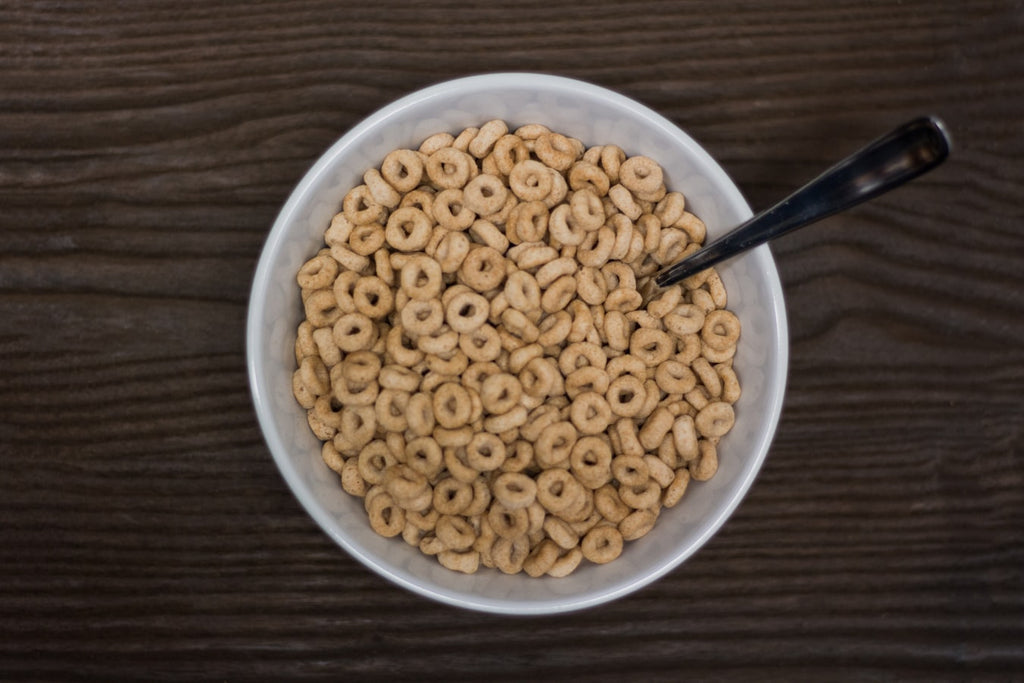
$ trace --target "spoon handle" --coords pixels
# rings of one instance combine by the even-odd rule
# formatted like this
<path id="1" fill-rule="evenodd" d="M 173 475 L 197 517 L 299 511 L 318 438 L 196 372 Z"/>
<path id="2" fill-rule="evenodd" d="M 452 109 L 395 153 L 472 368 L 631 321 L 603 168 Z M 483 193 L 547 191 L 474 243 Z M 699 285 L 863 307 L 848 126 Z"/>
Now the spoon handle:
<path id="1" fill-rule="evenodd" d="M 949 155 L 951 142 L 943 123 L 936 117 L 922 117 L 906 123 L 840 162 L 776 205 L 760 213 L 690 256 L 661 270 L 654 278 L 657 287 L 668 286 L 739 253 L 887 192 L 939 165 Z"/>

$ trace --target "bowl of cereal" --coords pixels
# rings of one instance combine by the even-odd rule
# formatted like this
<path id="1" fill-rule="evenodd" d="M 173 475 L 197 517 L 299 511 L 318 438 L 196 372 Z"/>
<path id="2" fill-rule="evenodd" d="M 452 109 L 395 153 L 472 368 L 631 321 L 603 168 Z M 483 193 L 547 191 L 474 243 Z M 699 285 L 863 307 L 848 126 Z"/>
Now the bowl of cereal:
<path id="1" fill-rule="evenodd" d="M 646 290 L 654 273 L 752 215 L 732 181 L 698 144 L 668 120 L 631 99 L 597 86 L 562 77 L 512 73 L 467 77 L 426 88 L 386 106 L 349 131 L 316 162 L 288 199 L 269 234 L 254 277 L 247 326 L 248 371 L 258 421 L 282 476 L 307 512 L 350 555 L 385 578 L 426 597 L 469 609 L 508 614 L 555 613 L 590 607 L 635 591 L 677 567 L 721 527 L 749 489 L 768 451 L 781 410 L 788 360 L 788 336 L 781 287 L 770 251 L 762 246 L 664 291 Z"/>

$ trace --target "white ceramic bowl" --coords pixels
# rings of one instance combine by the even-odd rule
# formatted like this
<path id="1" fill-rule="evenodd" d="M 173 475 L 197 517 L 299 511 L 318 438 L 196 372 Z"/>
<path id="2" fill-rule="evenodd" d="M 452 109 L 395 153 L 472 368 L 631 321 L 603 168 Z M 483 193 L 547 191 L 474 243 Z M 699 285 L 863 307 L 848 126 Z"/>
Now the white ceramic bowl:
<path id="1" fill-rule="evenodd" d="M 484 569 L 472 576 L 449 571 L 397 538 L 383 539 L 370 529 L 361 501 L 341 491 L 338 478 L 321 460 L 319 447 L 291 393 L 295 335 L 302 311 L 294 275 L 302 263 L 316 252 L 332 216 L 339 211 L 343 195 L 391 150 L 417 146 L 424 137 L 439 131 L 453 132 L 499 117 L 513 127 L 534 121 L 592 144 L 619 144 L 629 155 L 646 154 L 664 165 L 667 186 L 685 194 L 689 208 L 706 222 L 711 238 L 724 232 L 752 214 L 739 191 L 713 159 L 694 141 L 666 119 L 646 107 L 614 92 L 576 80 L 542 75 L 511 73 L 468 77 L 435 85 L 407 96 L 373 114 L 334 144 L 303 178 L 279 214 L 263 250 L 254 279 L 247 325 L 248 370 L 258 419 L 271 452 L 285 480 L 310 515 L 345 550 L 375 572 L 419 594 L 459 607 L 508 614 L 556 613 L 593 606 L 637 590 L 679 565 L 719 529 L 746 493 L 767 454 L 781 410 L 788 360 L 787 326 L 780 284 L 771 254 L 764 245 L 719 267 L 732 309 L 742 322 L 742 334 L 734 364 L 743 388 L 734 429 L 720 442 L 720 469 L 710 482 L 692 483 L 679 506 L 663 512 L 651 534 L 628 544 L 619 559 L 602 566 L 586 563 L 565 579 L 510 576 Z"/>

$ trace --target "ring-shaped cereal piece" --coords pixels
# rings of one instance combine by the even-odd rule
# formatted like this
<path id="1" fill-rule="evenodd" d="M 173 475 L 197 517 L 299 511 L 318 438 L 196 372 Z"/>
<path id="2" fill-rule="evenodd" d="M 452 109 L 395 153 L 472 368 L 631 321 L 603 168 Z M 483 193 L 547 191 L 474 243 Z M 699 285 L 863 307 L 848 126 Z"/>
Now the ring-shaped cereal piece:
<path id="1" fill-rule="evenodd" d="M 440 329 L 444 322 L 444 312 L 440 301 L 435 299 L 425 301 L 411 300 L 401 309 L 399 318 L 402 326 L 409 334 L 416 337 L 428 335 Z"/>
<path id="2" fill-rule="evenodd" d="M 542 398 L 552 395 L 559 379 L 562 379 L 557 366 L 543 358 L 535 358 L 526 364 L 519 375 L 519 380 L 525 394 L 535 398 Z"/>
<path id="3" fill-rule="evenodd" d="M 405 512 L 388 493 L 384 492 L 372 499 L 367 508 L 371 528 L 380 535 L 389 538 L 401 534 L 405 526 Z"/>
<path id="4" fill-rule="evenodd" d="M 402 267 L 400 273 L 400 286 L 411 299 L 416 300 L 436 299 L 440 297 L 443 285 L 442 279 L 443 275 L 440 264 L 433 259 L 422 255 L 416 255 L 409 259 Z"/>
<path id="5" fill-rule="evenodd" d="M 388 218 L 385 230 L 385 237 L 388 244 L 395 249 L 401 252 L 415 252 L 423 250 L 429 242 L 431 236 L 432 221 L 430 217 L 418 208 L 412 207 L 402 207 L 394 211 Z"/>
<path id="6" fill-rule="evenodd" d="M 621 165 L 626 158 L 625 152 L 619 147 L 615 145 L 606 145 L 602 147 L 599 162 L 600 166 L 604 171 L 608 177 L 611 183 L 618 183 Z"/>
<path id="7" fill-rule="evenodd" d="M 424 475 L 403 463 L 398 463 L 389 467 L 385 470 L 382 484 L 384 488 L 401 507 L 418 511 L 426 510 L 432 504 L 432 489 Z"/>
<path id="8" fill-rule="evenodd" d="M 377 277 L 383 281 L 389 286 L 395 285 L 394 271 L 390 263 L 390 251 L 387 249 L 381 249 L 374 253 L 374 271 Z"/>
<path id="9" fill-rule="evenodd" d="M 654 193 L 663 185 L 663 172 L 659 164 L 649 157 L 637 155 L 626 159 L 619 168 L 619 182 L 626 188 L 635 193 Z"/>
<path id="10" fill-rule="evenodd" d="M 577 504 L 580 497 L 585 496 L 585 490 L 583 486 L 568 470 L 560 468 L 552 468 L 542 471 L 537 478 L 537 492 L 536 499 L 549 513 L 557 515 Z"/>
<path id="11" fill-rule="evenodd" d="M 607 357 L 601 346 L 587 342 L 577 342 L 569 345 L 560 353 L 558 360 L 558 367 L 564 377 L 583 367 L 590 366 L 603 370 L 607 364 Z"/>
<path id="12" fill-rule="evenodd" d="M 612 310 L 605 313 L 602 331 L 607 345 L 612 349 L 623 352 L 627 351 L 629 347 L 629 341 L 632 331 L 631 324 L 624 314 L 620 311 Z"/>
<path id="13" fill-rule="evenodd" d="M 387 354 L 394 363 L 407 368 L 411 368 L 421 362 L 425 354 L 416 347 L 415 339 L 409 335 L 401 324 L 397 324 L 388 331 L 385 342 Z"/>
<path id="14" fill-rule="evenodd" d="M 608 375 L 604 370 L 593 366 L 584 366 L 574 371 L 565 377 L 564 385 L 567 396 L 571 399 L 575 399 L 579 394 L 591 391 L 604 394 L 608 391 L 610 382 Z"/>
<path id="15" fill-rule="evenodd" d="M 643 209 L 637 202 L 631 192 L 621 184 L 615 184 L 609 190 L 607 196 L 615 208 L 622 213 L 627 216 L 630 220 L 635 221 L 643 214 Z"/>
<path id="16" fill-rule="evenodd" d="M 490 362 L 498 359 L 502 353 L 501 339 L 497 331 L 488 324 L 483 324 L 468 332 L 460 333 L 459 338 L 459 347 L 472 362 Z"/>
<path id="17" fill-rule="evenodd" d="M 417 391 L 422 378 L 420 374 L 407 367 L 395 364 L 391 364 L 380 367 L 378 381 L 382 388 L 404 391 L 410 394 Z"/>
<path id="18" fill-rule="evenodd" d="M 630 418 L 622 417 L 617 420 L 609 433 L 609 437 L 612 441 L 613 450 L 619 455 L 630 455 L 643 457 L 645 452 L 639 440 L 636 422 Z"/>
<path id="19" fill-rule="evenodd" d="M 610 383 L 606 394 L 606 398 L 613 414 L 628 418 L 634 417 L 640 413 L 646 399 L 646 391 L 641 380 L 629 374 L 618 377 Z"/>
<path id="20" fill-rule="evenodd" d="M 435 534 L 448 550 L 455 551 L 464 551 L 470 548 L 477 538 L 477 534 L 470 522 L 462 516 L 454 515 L 441 515 L 436 522 Z"/>
<path id="21" fill-rule="evenodd" d="M 527 160 L 518 163 L 512 168 L 509 174 L 509 186 L 513 193 L 523 201 L 534 201 L 543 200 L 551 193 L 554 182 L 549 168 L 539 161 Z"/>
<path id="22" fill-rule="evenodd" d="M 688 464 L 688 469 L 693 480 L 700 481 L 705 481 L 710 479 L 717 472 L 718 466 L 717 447 L 712 441 L 706 440 L 701 440 L 699 444 L 699 456 Z"/>
<path id="23" fill-rule="evenodd" d="M 436 424 L 433 414 L 432 398 L 428 393 L 420 392 L 411 395 L 408 404 L 408 412 L 407 421 L 409 431 L 420 437 L 429 436 L 432 432 Z"/>
<path id="24" fill-rule="evenodd" d="M 561 257 L 548 262 L 538 269 L 535 275 L 535 280 L 539 286 L 545 288 L 549 286 L 561 277 L 568 276 L 574 276 L 578 269 L 578 262 L 573 258 Z"/>
<path id="25" fill-rule="evenodd" d="M 375 403 L 375 413 L 378 425 L 391 432 L 403 432 L 408 428 L 407 415 L 407 409 L 410 396 L 407 392 L 388 389 L 379 390 Z"/>
<path id="26" fill-rule="evenodd" d="M 677 455 L 685 462 L 689 462 L 697 457 L 699 453 L 698 446 L 698 438 L 694 420 L 690 415 L 685 414 L 677 417 L 672 427 L 672 436 Z"/>
<path id="27" fill-rule="evenodd" d="M 471 288 L 478 292 L 486 292 L 496 288 L 504 281 L 506 273 L 504 256 L 494 249 L 486 246 L 479 246 L 471 250 L 464 260 L 458 271 L 462 281 Z"/>
<path id="28" fill-rule="evenodd" d="M 530 152 L 522 138 L 517 135 L 508 134 L 503 136 L 496 141 L 492 152 L 493 157 L 498 169 L 503 176 L 508 176 L 516 164 L 530 159 Z"/>
<path id="29" fill-rule="evenodd" d="M 571 207 L 566 204 L 560 204 L 551 210 L 548 221 L 548 231 L 557 243 L 564 246 L 576 246 L 582 243 L 587 234 L 585 230 L 570 220 L 571 214 Z"/>
<path id="30" fill-rule="evenodd" d="M 439 242 L 435 251 L 434 257 L 439 263 L 443 273 L 448 274 L 457 272 L 470 249 L 470 240 L 464 233 L 448 231 Z"/>
<path id="31" fill-rule="evenodd" d="M 321 254 L 304 263 L 297 274 L 297 282 L 302 289 L 317 290 L 331 287 L 338 273 L 339 267 L 337 262 L 327 254 Z"/>
<path id="32" fill-rule="evenodd" d="M 546 575 L 556 578 L 564 578 L 577 569 L 583 558 L 582 552 L 577 546 L 559 557 L 548 571 Z"/>
<path id="33" fill-rule="evenodd" d="M 683 258 L 690 246 L 697 247 L 697 245 L 689 242 L 687 236 L 682 231 L 674 229 L 666 229 L 661 231 L 660 241 L 657 249 L 653 255 L 656 262 L 662 265 L 667 265 L 673 263 L 682 258 Z"/>
<path id="34" fill-rule="evenodd" d="M 440 227 L 452 231 L 464 231 L 476 220 L 476 215 L 465 203 L 462 189 L 444 189 L 435 196 L 432 209 L 434 218 Z"/>
<path id="35" fill-rule="evenodd" d="M 508 127 L 506 123 L 498 118 L 487 122 L 481 126 L 467 147 L 467 151 L 478 159 L 482 159 L 488 155 L 498 140 L 508 133 Z"/>
<path id="36" fill-rule="evenodd" d="M 539 301 L 539 308 L 543 311 L 551 314 L 562 311 L 573 299 L 577 293 L 577 278 L 571 275 L 563 275 L 546 287 Z"/>
<path id="37" fill-rule="evenodd" d="M 740 334 L 740 323 L 737 317 L 730 311 L 720 309 L 712 311 L 706 315 L 701 331 L 702 341 L 709 347 L 717 351 L 724 351 L 737 345 Z"/>
<path id="38" fill-rule="evenodd" d="M 452 329 L 461 334 L 472 332 L 482 326 L 487 320 L 489 313 L 489 303 L 485 297 L 467 288 L 448 299 L 445 311 L 445 320 Z"/>
<path id="39" fill-rule="evenodd" d="M 333 325 L 343 314 L 343 310 L 339 306 L 336 298 L 331 289 L 320 289 L 310 293 L 303 302 L 306 318 L 314 328 L 318 328 Z"/>
<path id="40" fill-rule="evenodd" d="M 714 367 L 721 380 L 722 385 L 721 400 L 730 403 L 735 403 L 741 397 L 741 389 L 738 378 L 733 368 L 728 364 L 718 364 Z"/>
<path id="41" fill-rule="evenodd" d="M 536 242 L 530 243 L 523 243 L 509 249 L 508 255 L 513 261 L 519 269 L 528 270 L 541 267 L 561 256 L 555 248 Z"/>
<path id="42" fill-rule="evenodd" d="M 439 149 L 428 156 L 425 165 L 427 175 L 432 183 L 440 189 L 459 189 L 465 186 L 470 179 L 476 163 L 469 154 L 452 146 Z"/>
<path id="43" fill-rule="evenodd" d="M 533 152 L 545 165 L 560 172 L 565 172 L 570 168 L 579 156 L 577 147 L 566 137 L 557 133 L 549 132 L 542 134 L 535 139 Z"/>
<path id="44" fill-rule="evenodd" d="M 504 231 L 498 228 L 492 221 L 483 219 L 478 219 L 469 227 L 469 233 L 477 243 L 490 247 L 503 255 L 507 251 L 510 245 L 509 240 Z"/>
<path id="45" fill-rule="evenodd" d="M 500 538 L 496 539 L 491 549 L 492 558 L 495 568 L 506 574 L 512 575 L 520 572 L 523 568 L 530 551 L 529 540 L 525 534 L 514 538 Z"/>
<path id="46" fill-rule="evenodd" d="M 465 388 L 453 382 L 447 382 L 438 387 L 433 396 L 433 406 L 435 419 L 440 426 L 450 430 L 461 427 L 469 422 L 472 411 L 472 401 L 469 394 Z"/>
<path id="47" fill-rule="evenodd" d="M 454 136 L 446 132 L 440 132 L 431 135 L 424 140 L 418 149 L 419 153 L 428 156 L 439 150 L 447 147 L 451 147 L 455 140 Z"/>
<path id="48" fill-rule="evenodd" d="M 360 452 L 357 458 L 358 472 L 365 482 L 372 486 L 382 483 L 386 469 L 397 462 L 383 441 L 375 440 L 366 445 Z"/>
<path id="49" fill-rule="evenodd" d="M 541 289 L 539 284 L 532 274 L 526 271 L 516 271 L 508 276 L 505 282 L 504 290 L 507 301 L 511 307 L 523 312 L 528 312 L 540 308 L 541 300 Z"/>
<path id="50" fill-rule="evenodd" d="M 632 512 L 631 508 L 623 503 L 619 497 L 617 488 L 613 485 L 609 483 L 602 486 L 595 490 L 593 495 L 595 508 L 605 519 L 614 524 L 618 524 L 620 522 Z"/>
<path id="51" fill-rule="evenodd" d="M 697 379 L 693 371 L 689 366 L 671 357 L 657 366 L 654 377 L 659 388 L 667 394 L 684 394 L 692 390 L 696 385 Z"/>
<path id="52" fill-rule="evenodd" d="M 362 406 L 345 406 L 341 412 L 341 424 L 339 428 L 339 433 L 354 449 L 360 449 L 372 441 L 376 431 L 376 420 L 374 406 L 370 405 Z"/>
<path id="53" fill-rule="evenodd" d="M 604 396 L 596 392 L 584 392 L 575 398 L 570 407 L 570 419 L 572 423 L 581 434 L 588 435 L 603 433 L 612 421 L 612 413 L 611 408 Z"/>
<path id="54" fill-rule="evenodd" d="M 473 497 L 473 490 L 470 484 L 453 477 L 446 477 L 435 484 L 433 490 L 433 508 L 442 515 L 459 515 L 471 504 Z"/>
<path id="55" fill-rule="evenodd" d="M 392 209 L 398 206 L 402 196 L 398 191 L 385 180 L 377 169 L 371 168 L 366 171 L 363 176 L 364 183 L 368 188 L 372 197 L 375 201 L 388 209 Z"/>
<path id="56" fill-rule="evenodd" d="M 507 508 L 499 502 L 493 502 L 487 512 L 487 520 L 495 534 L 502 538 L 514 539 L 526 535 L 529 525 L 528 511 L 524 508 L 511 509 Z"/>
<path id="57" fill-rule="evenodd" d="M 598 230 L 605 223 L 606 217 L 603 204 L 598 194 L 589 189 L 582 189 L 573 192 L 569 202 L 570 208 L 569 221 L 577 225 L 587 232 Z"/>
<path id="58" fill-rule="evenodd" d="M 697 357 L 690 366 L 693 372 L 706 390 L 709 397 L 714 398 L 720 397 L 722 392 L 722 385 L 720 376 L 705 357 Z"/>
<path id="59" fill-rule="evenodd" d="M 428 480 L 434 480 L 444 468 L 442 448 L 432 436 L 420 436 L 409 440 L 405 445 L 404 450 L 405 463 L 408 467 L 424 476 Z"/>
<path id="60" fill-rule="evenodd" d="M 495 434 L 501 434 L 517 428 L 525 424 L 528 414 L 527 410 L 523 405 L 518 405 L 505 413 L 491 416 L 484 419 L 484 429 Z"/>
<path id="61" fill-rule="evenodd" d="M 569 171 L 568 178 L 569 186 L 574 190 L 588 189 L 592 191 L 599 197 L 607 194 L 610 184 L 607 174 L 595 164 L 583 160 L 574 163 Z"/>
<path id="62" fill-rule="evenodd" d="M 691 479 L 688 469 L 684 468 L 675 469 L 675 475 L 673 480 L 665 490 L 662 499 L 662 505 L 666 508 L 671 508 L 678 504 L 685 492 Z"/>
<path id="63" fill-rule="evenodd" d="M 480 393 L 480 397 L 485 410 L 492 414 L 504 414 L 519 404 L 523 389 L 518 378 L 510 374 L 504 373 L 499 373 L 490 376 L 483 380 Z"/>
<path id="64" fill-rule="evenodd" d="M 611 471 L 612 451 L 608 441 L 596 436 L 583 436 L 576 441 L 569 456 L 569 465 L 574 475 L 583 485 L 592 490 L 598 489 L 610 481 L 612 476 Z"/>
<path id="65" fill-rule="evenodd" d="M 733 407 L 728 403 L 717 401 L 709 403 L 700 410 L 694 420 L 697 431 L 703 436 L 709 438 L 722 437 L 735 425 L 735 415 Z"/>
<path id="66" fill-rule="evenodd" d="M 682 217 L 671 226 L 685 232 L 691 242 L 699 244 L 704 242 L 706 235 L 706 224 L 696 216 L 688 211 L 684 211 Z"/>
<path id="67" fill-rule="evenodd" d="M 639 358 L 649 367 L 654 367 L 662 363 L 670 357 L 675 350 L 675 345 L 672 339 L 663 331 L 647 328 L 641 328 L 633 332 L 630 341 L 630 353 Z"/>
<path id="68" fill-rule="evenodd" d="M 345 217 L 344 212 L 342 211 L 334 215 L 324 235 L 325 242 L 329 247 L 346 244 L 349 236 L 355 225 Z"/>
<path id="69" fill-rule="evenodd" d="M 662 490 L 658 483 L 652 479 L 648 479 L 643 485 L 637 486 L 620 486 L 619 491 L 619 497 L 625 504 L 634 509 L 648 509 L 659 504 L 661 496 Z"/>
<path id="70" fill-rule="evenodd" d="M 607 226 L 602 226 L 597 231 L 588 233 L 584 240 L 579 246 L 577 252 L 577 258 L 581 265 L 599 268 L 607 263 L 615 243 L 615 232 Z"/>
<path id="71" fill-rule="evenodd" d="M 381 222 L 386 214 L 386 208 L 375 200 L 367 185 L 359 185 L 349 191 L 343 199 L 343 212 L 346 218 L 356 226 L 370 223 Z"/>
<path id="72" fill-rule="evenodd" d="M 493 496 L 496 501 L 509 510 L 524 509 L 531 505 L 535 500 L 538 486 L 532 477 L 518 472 L 503 472 L 492 483 Z"/>
<path id="73" fill-rule="evenodd" d="M 546 235 L 549 217 L 548 207 L 541 201 L 525 201 L 520 203 L 510 212 L 506 222 L 506 235 L 511 243 L 516 244 L 527 242 L 541 242 Z"/>
<path id="74" fill-rule="evenodd" d="M 610 359 L 609 359 L 605 368 L 610 381 L 622 375 L 629 374 L 641 379 L 647 378 L 647 366 L 638 358 L 627 353 Z"/>
<path id="75" fill-rule="evenodd" d="M 682 290 L 679 286 L 672 286 L 665 289 L 647 305 L 646 309 L 653 317 L 661 319 L 673 312 L 682 305 L 682 299 L 683 295 Z M 695 330 L 691 330 L 686 333 L 692 333 L 698 331 L 699 327 Z M 703 314 L 701 311 L 700 316 L 703 322 Z"/>
<path id="76" fill-rule="evenodd" d="M 400 149 L 391 152 L 385 156 L 381 166 L 381 177 L 397 191 L 404 194 L 410 192 L 419 186 L 422 180 L 424 172 L 424 164 L 419 154 L 412 150 L 406 149 Z"/>
<path id="77" fill-rule="evenodd" d="M 658 203 L 655 208 L 654 214 L 659 220 L 661 226 L 672 226 L 682 218 L 686 204 L 684 195 L 678 192 L 668 192 Z"/>
<path id="78" fill-rule="evenodd" d="M 372 319 L 361 313 L 347 313 L 338 318 L 333 327 L 333 340 L 339 349 L 347 353 L 368 349 L 373 346 L 377 338 L 378 330 Z"/>
<path id="79" fill-rule="evenodd" d="M 468 465 L 480 472 L 489 472 L 500 468 L 506 457 L 506 446 L 496 435 L 485 432 L 477 432 L 467 445 L 465 457 Z"/>
<path id="80" fill-rule="evenodd" d="M 636 510 L 632 512 L 619 523 L 618 528 L 624 540 L 629 541 L 636 540 L 647 534 L 653 528 L 657 518 L 657 514 L 650 509 Z"/>
<path id="81" fill-rule="evenodd" d="M 636 310 L 642 306 L 643 298 L 639 291 L 621 286 L 620 288 L 610 292 L 606 298 L 604 304 L 605 310 L 624 313 Z"/>
<path id="82" fill-rule="evenodd" d="M 418 209 L 428 216 L 432 216 L 433 201 L 435 193 L 432 189 L 425 187 L 421 187 L 406 194 L 403 198 L 399 205 L 400 209 L 409 207 Z"/>
<path id="83" fill-rule="evenodd" d="M 507 200 L 508 190 L 499 177 L 485 173 L 481 173 L 467 183 L 462 192 L 462 201 L 467 209 L 481 216 L 491 215 L 501 210 Z"/>
<path id="84" fill-rule="evenodd" d="M 645 485 L 649 478 L 649 467 L 641 456 L 631 455 L 618 455 L 612 459 L 611 466 L 612 476 L 619 483 L 620 487 L 639 487 Z"/>
<path id="85" fill-rule="evenodd" d="M 607 296 L 608 292 L 606 279 L 599 269 L 591 266 L 583 266 L 575 273 L 576 291 L 579 297 L 586 303 L 593 306 L 602 305 Z"/>
<path id="86" fill-rule="evenodd" d="M 562 344 L 566 339 L 571 328 L 572 317 L 565 311 L 561 310 L 564 306 L 548 314 L 538 325 L 539 334 L 537 343 L 544 347 L 549 347 Z M 573 281 L 573 287 L 575 292 L 575 281 Z"/>
<path id="87" fill-rule="evenodd" d="M 583 554 L 584 558 L 596 564 L 605 564 L 618 558 L 621 554 L 624 542 L 622 535 L 615 526 L 608 524 L 599 524 L 589 531 L 583 538 L 580 545 L 580 549 Z"/>
<path id="88" fill-rule="evenodd" d="M 547 426 L 541 431 L 534 444 L 534 460 L 543 468 L 548 468 L 562 466 L 567 463 L 578 436 L 577 430 L 570 422 L 560 421 Z"/>
<path id="89" fill-rule="evenodd" d="M 543 529 L 547 536 L 563 549 L 568 550 L 578 545 L 579 541 L 579 536 L 564 519 L 550 515 L 546 515 L 543 525 Z"/>
<path id="90" fill-rule="evenodd" d="M 392 289 L 380 278 L 375 276 L 367 276 L 359 279 L 356 283 L 351 296 L 357 312 L 371 319 L 381 319 L 388 315 L 394 309 L 394 297 Z"/>

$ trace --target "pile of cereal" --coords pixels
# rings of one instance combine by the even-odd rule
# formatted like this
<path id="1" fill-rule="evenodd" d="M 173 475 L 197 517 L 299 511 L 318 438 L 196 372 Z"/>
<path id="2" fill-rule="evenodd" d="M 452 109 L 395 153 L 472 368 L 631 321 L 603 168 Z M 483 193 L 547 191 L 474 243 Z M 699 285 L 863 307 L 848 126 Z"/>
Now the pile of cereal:
<path id="1" fill-rule="evenodd" d="M 363 498 L 371 527 L 385 537 L 399 536 L 454 571 L 474 573 L 481 564 L 504 572 L 563 577 L 586 560 L 601 564 L 618 558 L 625 542 L 645 535 L 663 510 L 678 503 L 691 479 L 706 480 L 716 472 L 718 440 L 731 429 L 740 388 L 731 364 L 741 329 L 737 317 L 726 309 L 726 291 L 717 273 L 710 269 L 662 292 L 646 304 L 640 293 L 656 271 L 697 249 L 705 237 L 705 225 L 686 209 L 683 194 L 666 191 L 661 167 L 646 156 L 629 157 L 616 145 L 590 147 L 535 123 L 510 132 L 505 122 L 494 120 L 455 136 L 443 132 L 427 138 L 417 150 L 394 150 L 347 195 L 325 234 L 326 246 L 298 272 L 306 318 L 298 328 L 293 391 L 345 492 Z"/>

